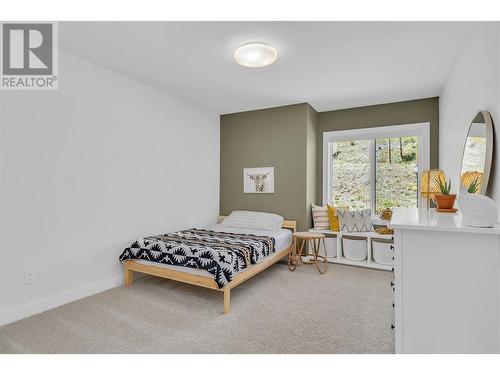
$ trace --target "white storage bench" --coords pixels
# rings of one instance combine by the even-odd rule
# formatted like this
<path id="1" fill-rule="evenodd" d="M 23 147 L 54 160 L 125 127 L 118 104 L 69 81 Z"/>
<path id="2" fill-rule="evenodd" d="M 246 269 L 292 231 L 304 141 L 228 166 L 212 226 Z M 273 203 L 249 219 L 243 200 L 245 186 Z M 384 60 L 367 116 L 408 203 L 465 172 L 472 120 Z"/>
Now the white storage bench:
<path id="1" fill-rule="evenodd" d="M 327 257 L 329 262 L 350 265 L 379 269 L 391 271 L 393 267 L 393 235 L 381 235 L 374 232 L 338 232 L 327 230 L 320 230 L 310 229 L 310 231 L 323 233 L 326 237 L 325 241 Z"/>

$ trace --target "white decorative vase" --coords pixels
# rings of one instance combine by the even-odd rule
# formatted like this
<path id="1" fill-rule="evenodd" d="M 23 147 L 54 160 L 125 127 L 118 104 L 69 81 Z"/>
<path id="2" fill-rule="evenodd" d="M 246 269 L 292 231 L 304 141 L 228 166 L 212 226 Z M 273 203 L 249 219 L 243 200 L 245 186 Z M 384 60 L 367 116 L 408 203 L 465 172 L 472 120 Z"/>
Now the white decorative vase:
<path id="1" fill-rule="evenodd" d="M 460 191 L 459 199 L 458 201 L 459 207 L 462 213 L 462 225 L 474 227 L 482 227 L 486 228 L 493 227 L 497 221 L 498 215 L 497 207 L 494 201 L 485 195 L 468 193 L 465 187 L 461 186 Z"/>

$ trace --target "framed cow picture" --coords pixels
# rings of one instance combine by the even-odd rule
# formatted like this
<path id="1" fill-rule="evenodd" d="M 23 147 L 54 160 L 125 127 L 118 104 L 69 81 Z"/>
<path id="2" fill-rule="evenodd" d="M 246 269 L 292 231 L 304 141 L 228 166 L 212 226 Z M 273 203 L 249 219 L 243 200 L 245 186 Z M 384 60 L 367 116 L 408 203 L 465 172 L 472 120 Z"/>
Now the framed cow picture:
<path id="1" fill-rule="evenodd" d="M 259 168 L 244 168 L 243 174 L 244 184 L 244 193 L 274 193 L 274 167 L 261 167 Z"/>

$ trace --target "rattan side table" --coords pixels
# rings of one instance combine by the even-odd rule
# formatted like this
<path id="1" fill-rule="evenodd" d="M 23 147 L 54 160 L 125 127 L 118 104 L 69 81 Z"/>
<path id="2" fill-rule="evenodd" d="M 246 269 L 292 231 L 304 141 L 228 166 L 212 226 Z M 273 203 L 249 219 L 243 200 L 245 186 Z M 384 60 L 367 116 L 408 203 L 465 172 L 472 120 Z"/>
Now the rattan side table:
<path id="1" fill-rule="evenodd" d="M 322 274 L 326 273 L 328 268 L 325 240 L 325 235 L 321 233 L 309 232 L 296 232 L 292 234 L 293 240 L 293 246 L 291 246 L 288 256 L 288 267 L 290 271 L 294 271 L 299 263 L 306 264 L 315 264 L 319 272 Z M 309 243 L 309 249 L 312 253 L 303 254 L 306 243 Z M 319 254 L 321 245 L 322 244 L 324 256 Z M 312 260 L 305 260 L 302 258 L 308 256 L 312 256 Z"/>

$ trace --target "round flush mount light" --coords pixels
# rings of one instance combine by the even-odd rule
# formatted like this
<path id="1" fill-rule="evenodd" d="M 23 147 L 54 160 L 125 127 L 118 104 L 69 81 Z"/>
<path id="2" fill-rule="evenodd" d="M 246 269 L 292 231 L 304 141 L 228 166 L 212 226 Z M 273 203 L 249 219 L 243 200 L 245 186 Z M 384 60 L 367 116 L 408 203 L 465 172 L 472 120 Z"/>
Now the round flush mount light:
<path id="1" fill-rule="evenodd" d="M 262 67 L 270 65 L 275 62 L 278 56 L 276 49 L 270 45 L 266 43 L 258 42 L 251 42 L 241 46 L 235 50 L 234 57 L 237 63 L 243 66 L 248 67 Z"/>

